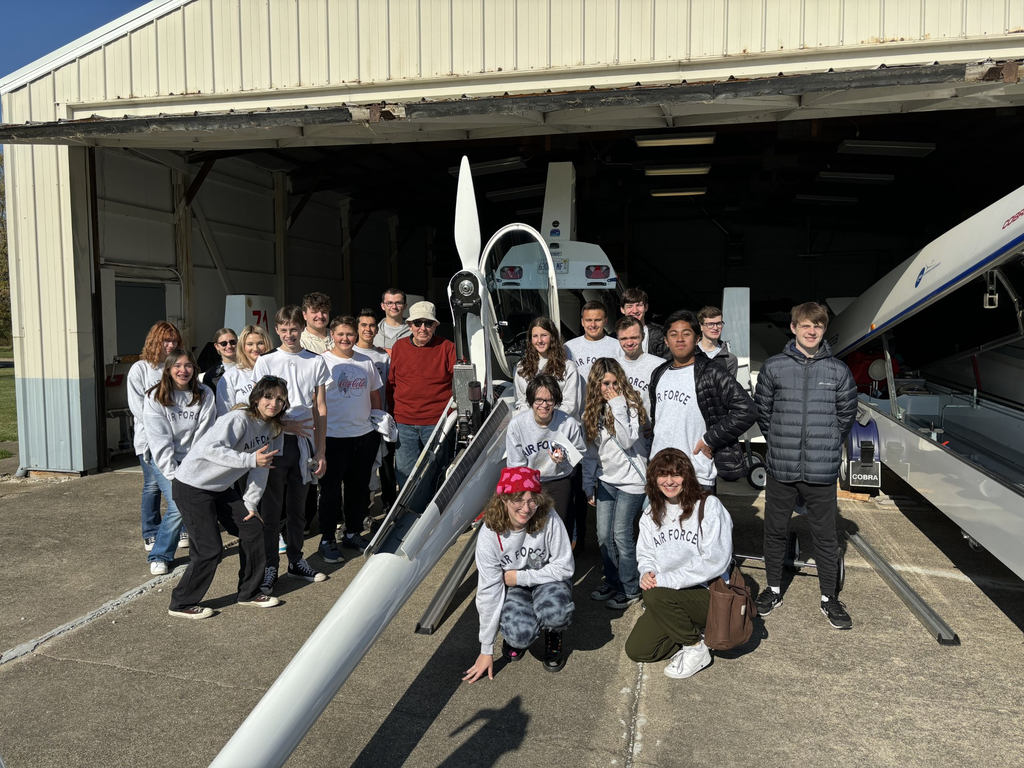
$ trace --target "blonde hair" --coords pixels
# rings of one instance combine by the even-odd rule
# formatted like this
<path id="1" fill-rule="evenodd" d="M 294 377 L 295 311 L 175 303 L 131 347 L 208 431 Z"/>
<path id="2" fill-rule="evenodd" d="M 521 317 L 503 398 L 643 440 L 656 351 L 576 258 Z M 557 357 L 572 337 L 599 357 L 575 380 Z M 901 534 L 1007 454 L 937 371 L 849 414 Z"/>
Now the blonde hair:
<path id="1" fill-rule="evenodd" d="M 250 361 L 244 350 L 245 343 L 249 335 L 256 334 L 264 341 L 265 351 L 269 352 L 273 348 L 273 344 L 268 333 L 262 326 L 254 325 L 246 325 L 238 336 L 238 344 L 236 354 L 236 364 L 239 369 L 244 370 L 250 370 L 255 366 Z"/>
<path id="2" fill-rule="evenodd" d="M 587 392 L 582 421 L 586 441 L 597 441 L 602 423 L 611 435 L 615 437 L 615 428 L 610 405 L 603 399 L 601 383 L 607 373 L 615 374 L 617 387 L 627 402 L 627 407 L 636 410 L 639 425 L 647 424 L 647 415 L 641 397 L 630 384 L 620 364 L 611 358 L 598 358 L 590 370 L 586 386 Z"/>
<path id="3" fill-rule="evenodd" d="M 510 501 L 516 502 L 522 499 L 526 492 L 520 492 L 509 494 L 501 494 L 495 493 L 488 502 L 484 511 L 484 524 L 491 530 L 500 535 L 510 532 L 512 528 L 511 521 L 505 502 Z M 533 494 L 533 498 L 538 501 L 537 511 L 531 518 L 525 527 L 528 534 L 535 534 L 542 530 L 546 522 L 549 512 L 555 507 L 552 498 L 543 492 Z"/>

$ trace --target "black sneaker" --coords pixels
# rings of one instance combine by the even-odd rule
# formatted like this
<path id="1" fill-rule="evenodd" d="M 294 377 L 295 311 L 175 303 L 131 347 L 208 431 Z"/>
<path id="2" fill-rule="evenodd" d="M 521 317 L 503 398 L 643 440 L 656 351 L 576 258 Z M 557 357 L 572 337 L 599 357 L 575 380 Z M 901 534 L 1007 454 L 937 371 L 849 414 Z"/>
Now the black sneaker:
<path id="1" fill-rule="evenodd" d="M 353 549 L 363 552 L 368 547 L 370 542 L 357 533 L 350 536 L 346 535 L 342 537 L 340 543 L 342 547 Z"/>
<path id="2" fill-rule="evenodd" d="M 545 671 L 556 673 L 562 670 L 565 665 L 566 660 L 562 645 L 562 635 L 561 631 L 546 630 L 544 639 L 545 647 L 543 658 L 543 667 Z"/>
<path id="3" fill-rule="evenodd" d="M 834 628 L 844 630 L 852 628 L 852 620 L 847 611 L 844 604 L 835 597 L 831 597 L 820 602 L 820 609 Z"/>
<path id="4" fill-rule="evenodd" d="M 525 655 L 524 651 L 513 647 L 507 641 L 503 641 L 502 656 L 510 662 L 520 661 Z"/>
<path id="5" fill-rule="evenodd" d="M 766 616 L 782 604 L 783 600 L 782 595 L 767 586 L 756 599 L 755 604 L 759 615 Z"/>
<path id="6" fill-rule="evenodd" d="M 265 576 L 260 587 L 260 591 L 265 595 L 270 595 L 278 579 L 278 569 L 273 566 L 267 566 L 265 569 Z"/>
<path id="7" fill-rule="evenodd" d="M 619 593 L 605 603 L 606 607 L 613 610 L 625 610 L 634 604 L 640 602 L 641 596 L 639 593 L 634 595 L 627 595 Z"/>
<path id="8" fill-rule="evenodd" d="M 290 564 L 287 571 L 287 575 L 294 578 L 299 578 L 311 582 L 321 582 L 326 580 L 326 574 L 317 571 L 311 567 L 305 559 L 301 559 L 296 563 Z"/>

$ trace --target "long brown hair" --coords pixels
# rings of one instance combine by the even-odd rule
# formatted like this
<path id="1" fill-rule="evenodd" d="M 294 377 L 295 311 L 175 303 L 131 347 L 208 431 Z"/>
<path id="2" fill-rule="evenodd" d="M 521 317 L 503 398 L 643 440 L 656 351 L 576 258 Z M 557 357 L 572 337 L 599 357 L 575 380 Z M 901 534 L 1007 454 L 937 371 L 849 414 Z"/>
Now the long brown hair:
<path id="1" fill-rule="evenodd" d="M 182 335 L 175 325 L 166 321 L 159 321 L 152 326 L 147 335 L 141 355 L 141 358 L 155 367 L 162 362 L 161 354 L 163 341 L 175 339 L 177 347 L 182 345 Z"/>
<path id="2" fill-rule="evenodd" d="M 603 417 L 604 426 L 613 437 L 615 436 L 615 426 L 610 405 L 603 399 L 601 383 L 605 375 L 609 373 L 615 375 L 618 389 L 627 401 L 627 407 L 636 411 L 639 424 L 644 425 L 647 421 L 647 415 L 641 398 L 629 382 L 622 367 L 613 358 L 599 358 L 593 363 L 586 385 L 587 396 L 582 419 L 585 437 L 588 442 L 597 441 Z"/>
<path id="3" fill-rule="evenodd" d="M 539 327 L 550 334 L 551 340 L 545 370 L 561 382 L 565 377 L 567 356 L 558 331 L 551 320 L 545 317 L 538 317 L 531 322 L 527 330 L 526 351 L 516 370 L 522 378 L 529 382 L 537 375 L 540 357 L 532 342 L 532 330 Z"/>
<path id="4" fill-rule="evenodd" d="M 505 500 L 517 502 L 523 498 L 525 491 L 511 494 L 494 494 L 488 502 L 484 511 L 484 524 L 490 529 L 500 535 L 510 532 L 512 527 Z M 535 534 L 542 530 L 547 520 L 549 513 L 554 507 L 552 498 L 544 493 L 533 493 L 533 497 L 538 503 L 537 510 L 525 527 L 527 534 Z"/>
<path id="5" fill-rule="evenodd" d="M 689 518 L 693 513 L 704 494 L 703 490 L 698 482 L 693 464 L 683 452 L 675 448 L 665 448 L 657 453 L 651 460 L 647 468 L 647 477 L 645 491 L 650 503 L 652 517 L 655 524 L 661 527 L 667 508 L 667 502 L 657 483 L 658 478 L 671 475 L 678 475 L 683 478 L 678 504 L 682 511 L 678 519 L 681 522 Z"/>
<path id="6" fill-rule="evenodd" d="M 147 394 L 153 393 L 153 397 L 155 401 L 166 407 L 175 406 L 174 395 L 176 389 L 172 374 L 173 366 L 184 356 L 193 367 L 193 374 L 189 382 L 189 391 L 193 394 L 188 406 L 193 406 L 203 401 L 203 390 L 197 374 L 198 367 L 191 353 L 179 348 L 172 351 L 167 357 L 164 363 L 162 376 L 159 382 L 147 391 Z"/>
<path id="7" fill-rule="evenodd" d="M 237 404 L 233 410 L 244 409 L 250 418 L 265 421 L 271 425 L 274 437 L 278 436 L 283 430 L 282 421 L 290 406 L 288 399 L 288 387 L 286 381 L 277 377 L 269 376 L 264 376 L 260 381 L 256 382 L 249 396 L 248 404 Z M 280 391 L 285 402 L 279 413 L 269 419 L 264 419 L 259 410 L 259 402 L 262 398 L 271 396 L 276 389 Z"/>
<path id="8" fill-rule="evenodd" d="M 246 325 L 238 336 L 238 344 L 236 348 L 236 365 L 241 370 L 252 370 L 254 364 L 250 362 L 247 355 L 244 350 L 245 343 L 250 335 L 257 335 L 263 340 L 265 348 L 265 353 L 270 351 L 275 347 L 268 333 L 262 326 L 256 325 Z"/>

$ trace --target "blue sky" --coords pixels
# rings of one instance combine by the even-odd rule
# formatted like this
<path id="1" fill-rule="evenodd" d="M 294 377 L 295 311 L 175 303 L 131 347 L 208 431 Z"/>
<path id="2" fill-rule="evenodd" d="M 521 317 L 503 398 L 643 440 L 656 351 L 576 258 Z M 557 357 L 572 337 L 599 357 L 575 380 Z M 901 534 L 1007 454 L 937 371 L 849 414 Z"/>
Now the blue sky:
<path id="1" fill-rule="evenodd" d="M 136 8 L 145 4 L 147 0 L 6 0 L 0 4 L 0 27 L 3 31 L 3 43 L 0 47 L 0 77 L 5 76 L 23 67 Z"/>

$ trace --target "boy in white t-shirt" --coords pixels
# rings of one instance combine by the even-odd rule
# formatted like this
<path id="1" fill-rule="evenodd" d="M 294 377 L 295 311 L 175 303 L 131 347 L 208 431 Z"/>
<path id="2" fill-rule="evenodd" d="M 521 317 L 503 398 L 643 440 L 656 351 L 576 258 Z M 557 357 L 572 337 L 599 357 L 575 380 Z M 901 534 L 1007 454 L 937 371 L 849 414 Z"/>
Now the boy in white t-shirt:
<path id="1" fill-rule="evenodd" d="M 328 379 L 328 369 L 322 357 L 302 348 L 300 339 L 304 326 L 302 309 L 294 304 L 280 308 L 275 317 L 275 328 L 282 345 L 272 352 L 259 356 L 253 370 L 253 380 L 257 383 L 267 376 L 283 380 L 287 384 L 289 405 L 285 419 L 286 433 L 282 453 L 274 459 L 261 505 L 265 528 L 267 565 L 261 591 L 270 595 L 277 580 L 280 560 L 278 538 L 282 516 L 285 520 L 289 576 L 313 582 L 325 581 L 326 575 L 311 568 L 303 556 L 305 505 L 309 488 L 325 471 L 327 408 L 325 389 Z"/>

